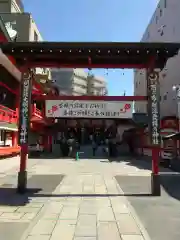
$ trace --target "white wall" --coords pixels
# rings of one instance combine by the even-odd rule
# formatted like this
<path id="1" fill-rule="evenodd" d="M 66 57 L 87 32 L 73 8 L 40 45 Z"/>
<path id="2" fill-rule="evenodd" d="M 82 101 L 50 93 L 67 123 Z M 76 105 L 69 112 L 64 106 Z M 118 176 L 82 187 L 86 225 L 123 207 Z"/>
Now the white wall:
<path id="1" fill-rule="evenodd" d="M 166 9 L 165 6 L 165 0 L 161 0 L 150 22 L 150 23 L 145 32 L 142 39 L 143 42 L 180 42 L 180 29 L 179 25 L 180 13 L 180 0 L 166 0 Z M 161 117 L 172 115 L 177 115 L 177 107 L 176 94 L 172 90 L 172 86 L 175 85 L 180 84 L 180 54 L 168 60 L 167 64 L 163 70 L 160 75 L 160 90 L 161 100 L 160 104 L 161 110 Z M 139 70 L 135 73 L 134 82 L 134 95 L 146 95 L 146 72 L 143 70 Z M 142 102 L 135 102 L 135 112 L 142 112 L 142 113 L 146 112 L 146 104 L 148 103 Z"/>
<path id="2" fill-rule="evenodd" d="M 38 37 L 37 41 L 43 41 L 43 39 L 38 29 L 36 24 L 33 19 L 31 15 L 30 23 L 30 27 L 29 32 L 30 30 L 29 35 L 29 41 L 36 41 L 34 37 L 35 37 L 35 33 L 36 33 Z"/>

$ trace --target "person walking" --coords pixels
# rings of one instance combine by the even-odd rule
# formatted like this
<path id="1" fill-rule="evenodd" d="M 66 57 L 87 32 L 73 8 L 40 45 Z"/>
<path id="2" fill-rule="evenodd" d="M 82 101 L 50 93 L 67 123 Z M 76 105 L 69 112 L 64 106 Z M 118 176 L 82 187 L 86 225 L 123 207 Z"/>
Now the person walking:
<path id="1" fill-rule="evenodd" d="M 68 146 L 66 138 L 65 139 L 64 135 L 60 141 L 60 146 L 61 152 L 63 156 L 63 157 L 67 157 L 68 155 Z"/>
<path id="2" fill-rule="evenodd" d="M 69 152 L 68 156 L 71 157 L 75 158 L 73 157 L 75 157 L 75 152 L 77 151 L 75 151 L 77 146 L 75 137 L 74 137 L 73 133 L 70 133 L 70 136 L 68 140 Z"/>
<path id="3" fill-rule="evenodd" d="M 95 132 L 92 136 L 92 144 L 93 156 L 97 155 L 96 154 L 97 146 L 98 148 L 96 135 Z"/>

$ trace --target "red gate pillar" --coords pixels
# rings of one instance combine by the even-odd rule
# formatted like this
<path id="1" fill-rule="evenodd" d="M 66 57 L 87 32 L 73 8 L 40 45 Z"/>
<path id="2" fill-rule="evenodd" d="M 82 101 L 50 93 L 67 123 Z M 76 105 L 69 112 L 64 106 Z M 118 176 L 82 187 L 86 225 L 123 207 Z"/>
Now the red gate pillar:
<path id="1" fill-rule="evenodd" d="M 27 186 L 27 179 L 26 164 L 28 156 L 28 136 L 30 121 L 31 102 L 31 98 L 32 78 L 32 74 L 30 70 L 28 70 L 22 74 L 21 90 L 20 97 L 19 120 L 19 145 L 21 146 L 20 161 L 20 169 L 18 175 L 18 181 L 17 192 L 22 194 L 26 192 Z"/>
<path id="2" fill-rule="evenodd" d="M 14 132 L 13 130 L 12 135 L 12 147 L 16 147 L 18 144 L 18 139 L 17 132 Z"/>
<path id="3" fill-rule="evenodd" d="M 153 69 L 149 69 L 147 75 L 148 98 L 148 115 L 150 120 L 149 127 L 149 131 L 151 135 L 152 155 L 152 166 L 151 183 L 152 195 L 156 196 L 160 196 L 161 194 L 161 190 L 160 179 L 159 170 L 160 140 L 160 95 L 159 76 L 159 72 Z"/>

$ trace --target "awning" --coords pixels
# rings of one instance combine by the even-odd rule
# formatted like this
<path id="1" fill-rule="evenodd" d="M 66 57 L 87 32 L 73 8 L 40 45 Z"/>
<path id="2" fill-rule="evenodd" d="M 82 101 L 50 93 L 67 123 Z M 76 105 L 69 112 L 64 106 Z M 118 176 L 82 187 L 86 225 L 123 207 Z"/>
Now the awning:
<path id="1" fill-rule="evenodd" d="M 179 132 L 177 133 L 176 133 L 165 136 L 161 139 L 166 140 L 172 139 L 179 140 L 180 140 L 180 132 Z"/>
<path id="2" fill-rule="evenodd" d="M 0 50 L 0 65 L 2 65 L 14 78 L 20 82 L 21 80 L 21 73 L 16 67 L 8 58 L 5 54 L 4 55 L 1 49 Z"/>
<path id="3" fill-rule="evenodd" d="M 18 130 L 18 126 L 15 124 L 6 123 L 2 122 L 4 123 L 0 122 L 0 130 L 14 131 L 17 132 Z"/>

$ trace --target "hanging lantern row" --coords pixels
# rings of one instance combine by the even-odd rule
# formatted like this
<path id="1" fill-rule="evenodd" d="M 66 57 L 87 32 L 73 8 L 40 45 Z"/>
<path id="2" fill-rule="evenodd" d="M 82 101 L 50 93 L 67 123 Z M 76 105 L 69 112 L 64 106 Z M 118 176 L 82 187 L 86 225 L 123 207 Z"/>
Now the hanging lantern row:
<path id="1" fill-rule="evenodd" d="M 166 73 L 162 73 L 161 77 L 162 76 L 164 78 L 168 75 Z M 143 73 L 141 72 L 139 72 L 139 75 L 143 75 Z"/>
<path id="2" fill-rule="evenodd" d="M 88 68 L 88 75 L 93 75 L 92 70 L 92 68 Z M 106 71 L 105 75 L 108 76 L 109 74 L 109 69 L 106 69 Z M 122 73 L 123 77 L 125 74 L 123 71 Z M 121 68 L 121 70 L 122 70 L 122 69 Z M 141 74 L 141 73 L 140 72 L 140 74 Z"/>
<path id="3" fill-rule="evenodd" d="M 49 49 L 31 49 L 15 49 L 11 49 L 11 52 L 22 52 L 20 53 L 27 52 L 32 52 L 30 53 L 37 52 L 35 53 L 40 52 L 40 53 L 47 52 L 51 53 L 55 52 L 64 53 L 70 52 L 69 53 L 79 52 L 77 53 L 84 53 L 82 52 L 86 51 L 90 53 L 95 53 L 93 52 L 100 53 L 105 52 L 104 48 L 103 50 L 98 49 L 96 50 L 87 49 L 89 50 L 73 49 L 66 50 L 60 49 L 53 49 L 55 50 Z M 134 51 L 128 50 L 116 50 L 112 49 L 114 50 L 107 50 L 108 55 L 109 54 L 114 53 L 112 54 L 116 53 L 120 54 L 121 53 L 125 53 L 130 54 L 132 51 L 134 54 Z M 156 50 L 156 52 L 157 54 L 162 53 L 169 53 L 169 51 L 167 50 Z M 137 54 L 145 52 L 144 50 L 136 50 L 136 52 Z M 146 50 L 146 52 L 148 55 L 151 51 L 150 50 Z M 154 53 L 153 49 L 152 52 Z"/>

